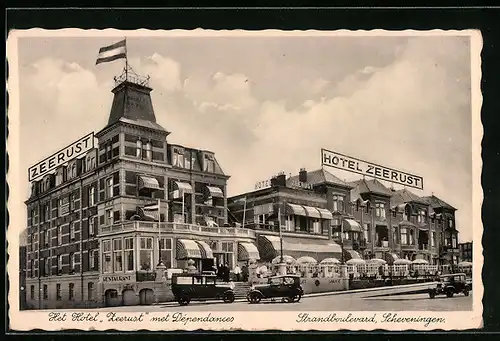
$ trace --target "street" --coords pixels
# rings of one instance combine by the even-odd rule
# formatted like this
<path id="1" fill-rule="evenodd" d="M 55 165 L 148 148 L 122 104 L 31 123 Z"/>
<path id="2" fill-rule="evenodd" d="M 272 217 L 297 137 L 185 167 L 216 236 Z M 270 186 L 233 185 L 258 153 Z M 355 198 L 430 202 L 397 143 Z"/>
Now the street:
<path id="1" fill-rule="evenodd" d="M 467 311 L 472 310 L 472 292 L 467 298 L 463 295 L 457 295 L 452 298 L 448 298 L 440 296 L 430 300 L 427 294 L 400 295 L 396 296 L 376 297 L 368 297 L 373 294 L 365 293 L 340 294 L 325 296 L 305 297 L 298 303 L 281 303 L 278 298 L 274 303 L 269 300 L 264 300 L 259 304 L 250 304 L 247 302 L 236 302 L 229 304 L 214 301 L 208 302 L 199 302 L 193 301 L 187 306 L 179 306 L 176 302 L 147 306 L 135 306 L 103 308 L 98 311 L 112 311 L 116 312 L 133 311 L 147 311 L 156 312 L 173 311 L 177 312 L 184 311 L 286 311 L 294 310 L 307 311 L 419 311 Z"/>

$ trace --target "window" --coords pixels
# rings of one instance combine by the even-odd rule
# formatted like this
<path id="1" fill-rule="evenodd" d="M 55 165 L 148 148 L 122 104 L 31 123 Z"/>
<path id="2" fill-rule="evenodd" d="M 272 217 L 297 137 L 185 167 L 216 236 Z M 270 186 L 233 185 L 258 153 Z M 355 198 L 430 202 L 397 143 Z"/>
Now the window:
<path id="1" fill-rule="evenodd" d="M 417 219 L 418 223 L 423 223 L 421 224 L 425 223 L 425 211 L 423 210 L 419 210 L 418 213 Z"/>
<path id="2" fill-rule="evenodd" d="M 107 198 L 112 198 L 113 196 L 113 178 L 109 178 L 107 179 L 106 180 L 106 188 Z"/>
<path id="3" fill-rule="evenodd" d="M 108 209 L 109 210 L 106 210 L 105 218 L 105 222 L 108 226 L 109 225 L 113 224 L 113 214 L 112 209 Z"/>
<path id="4" fill-rule="evenodd" d="M 407 206 L 405 206 L 403 213 L 403 220 L 409 221 L 410 220 L 409 216 L 410 218 L 410 208 Z"/>
<path id="5" fill-rule="evenodd" d="M 35 289 L 34 285 L 31 285 L 30 288 L 30 299 L 33 300 L 35 299 Z"/>
<path id="6" fill-rule="evenodd" d="M 70 235 L 70 239 L 73 240 L 75 239 L 75 231 L 74 222 L 70 222 L 69 227 Z"/>
<path id="7" fill-rule="evenodd" d="M 431 247 L 435 247 L 436 243 L 436 233 L 432 231 L 431 232 Z"/>
<path id="8" fill-rule="evenodd" d="M 46 258 L 45 261 L 44 265 L 45 265 L 44 273 L 46 277 L 47 276 L 50 275 L 51 262 L 51 258 Z"/>
<path id="9" fill-rule="evenodd" d="M 47 285 L 43 285 L 43 299 L 46 300 L 48 299 L 48 287 Z"/>
<path id="10" fill-rule="evenodd" d="M 364 223 L 363 232 L 365 240 L 368 242 L 370 241 L 370 224 Z"/>
<path id="11" fill-rule="evenodd" d="M 376 203 L 376 208 L 375 213 L 376 211 L 376 217 L 382 218 L 386 218 L 386 214 L 385 205 L 384 203 Z"/>
<path id="12" fill-rule="evenodd" d="M 152 268 L 153 252 L 153 239 L 148 237 L 141 237 L 140 240 L 140 252 L 139 256 L 140 260 L 140 270 L 151 270 Z"/>
<path id="13" fill-rule="evenodd" d="M 91 207 L 95 205 L 95 187 L 93 186 L 91 186 L 89 190 L 89 207 Z"/>
<path id="14" fill-rule="evenodd" d="M 73 300 L 74 298 L 74 285 L 73 283 L 69 283 L 69 300 Z"/>
<path id="15" fill-rule="evenodd" d="M 333 198 L 333 211 L 342 212 L 344 212 L 344 197 L 340 195 L 334 195 Z"/>
<path id="16" fill-rule="evenodd" d="M 50 219 L 50 209 L 49 204 L 47 204 L 45 205 L 44 216 L 44 221 L 49 221 Z"/>
<path id="17" fill-rule="evenodd" d="M 56 177 L 56 186 L 57 186 L 63 183 L 63 169 L 61 168 L 57 170 Z"/>
<path id="18" fill-rule="evenodd" d="M 89 282 L 88 285 L 88 300 L 93 300 L 94 292 L 94 284 L 93 282 Z"/>
<path id="19" fill-rule="evenodd" d="M 146 145 L 145 150 L 146 148 L 146 159 L 149 161 L 151 161 L 152 157 L 151 143 L 149 142 L 147 142 Z"/>
<path id="20" fill-rule="evenodd" d="M 97 250 L 89 250 L 88 254 L 89 256 L 89 269 L 92 270 L 96 269 L 96 263 L 95 265 L 96 259 L 95 255 L 96 251 Z"/>
<path id="21" fill-rule="evenodd" d="M 50 240 L 50 231 L 48 228 L 46 231 L 45 229 L 45 234 L 44 238 L 45 246 L 49 246 Z"/>
<path id="22" fill-rule="evenodd" d="M 134 271 L 134 238 L 125 238 L 124 241 L 124 253 L 125 271 Z"/>
<path id="23" fill-rule="evenodd" d="M 57 255 L 57 269 L 59 275 L 62 271 L 62 255 Z"/>
<path id="24" fill-rule="evenodd" d="M 397 226 L 393 226 L 393 240 L 395 244 L 399 244 L 398 232 L 398 228 Z"/>
<path id="25" fill-rule="evenodd" d="M 72 192 L 69 196 L 69 207 L 70 211 L 73 211 L 74 209 L 74 196 Z"/>
<path id="26" fill-rule="evenodd" d="M 192 165 L 193 163 L 194 165 L 192 158 L 191 159 L 188 153 L 188 151 L 186 151 L 185 156 L 185 165 L 184 165 L 186 169 L 191 169 Z"/>
<path id="27" fill-rule="evenodd" d="M 409 244 L 411 245 L 415 245 L 415 231 L 412 229 L 410 229 L 409 232 Z"/>
<path id="28" fill-rule="evenodd" d="M 32 260 L 34 259 L 30 260 L 30 267 L 31 277 L 34 277 L 34 260 Z"/>
<path id="29" fill-rule="evenodd" d="M 448 219 L 448 224 L 449 228 L 453 228 L 453 221 L 450 217 L 450 219 Z"/>
<path id="30" fill-rule="evenodd" d="M 123 257 L 122 240 L 120 239 L 113 239 L 113 257 L 114 271 L 117 272 L 122 272 L 123 270 Z"/>
<path id="31" fill-rule="evenodd" d="M 455 234 L 453 234 L 452 237 L 452 248 L 457 248 L 457 238 Z"/>
<path id="32" fill-rule="evenodd" d="M 402 228 L 400 229 L 401 237 L 401 244 L 404 245 L 408 245 L 408 237 L 407 230 L 406 228 Z"/>
<path id="33" fill-rule="evenodd" d="M 137 140 L 136 143 L 136 157 L 138 158 L 142 158 L 142 142 L 141 140 Z"/>
<path id="34" fill-rule="evenodd" d="M 312 223 L 312 232 L 315 234 L 320 234 L 322 232 L 321 229 L 320 221 L 318 220 L 314 220 Z"/>
<path id="35" fill-rule="evenodd" d="M 57 229 L 57 234 L 58 246 L 61 246 L 62 244 L 62 226 L 59 226 L 55 229 Z"/>
<path id="36" fill-rule="evenodd" d="M 215 164 L 214 157 L 213 155 L 205 155 L 205 160 L 204 171 L 206 172 L 213 173 Z"/>
<path id="37" fill-rule="evenodd" d="M 109 240 L 104 240 L 103 243 L 103 263 L 104 261 L 103 268 L 103 272 L 106 273 L 110 273 L 112 272 L 112 268 L 111 241 Z"/>
<path id="38" fill-rule="evenodd" d="M 75 257 L 74 253 L 70 253 L 69 257 L 70 263 L 70 271 L 74 271 L 75 267 Z"/>
<path id="39" fill-rule="evenodd" d="M 90 216 L 88 220 L 89 230 L 89 236 L 94 236 L 95 233 L 94 228 L 95 220 L 95 216 L 91 216 L 91 218 Z"/>
<path id="40" fill-rule="evenodd" d="M 74 163 L 71 168 L 71 178 L 72 178 L 76 177 L 77 173 L 77 168 L 76 163 Z"/>
<path id="41" fill-rule="evenodd" d="M 159 247 L 161 251 L 161 259 L 166 268 L 171 268 L 172 266 L 172 239 L 168 238 L 160 238 L 159 241 Z"/>
<path id="42" fill-rule="evenodd" d="M 62 299 L 61 294 L 61 284 L 57 283 L 59 284 L 56 284 L 56 298 L 57 300 L 61 300 Z"/>

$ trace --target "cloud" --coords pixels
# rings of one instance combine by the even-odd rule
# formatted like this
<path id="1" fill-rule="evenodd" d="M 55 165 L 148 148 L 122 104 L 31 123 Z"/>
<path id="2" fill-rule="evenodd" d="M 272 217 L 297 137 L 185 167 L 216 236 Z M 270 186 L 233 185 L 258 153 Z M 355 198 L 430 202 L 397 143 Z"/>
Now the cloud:
<path id="1" fill-rule="evenodd" d="M 158 90 L 175 91 L 181 90 L 181 69 L 180 64 L 176 61 L 167 57 L 165 57 L 157 53 L 153 53 L 152 55 L 142 59 L 136 58 L 131 60 L 131 65 L 133 65 L 135 71 L 140 75 L 149 75 L 151 78 L 151 85 L 157 88 Z"/>
<path id="2" fill-rule="evenodd" d="M 230 110 L 237 111 L 251 107 L 256 103 L 255 99 L 252 97 L 250 89 L 250 81 L 246 75 L 240 73 L 228 74 L 217 72 L 212 75 L 198 76 L 185 79 L 183 89 L 185 96 L 189 99 L 199 108 L 203 111 L 208 107 L 216 108 L 220 110 Z"/>

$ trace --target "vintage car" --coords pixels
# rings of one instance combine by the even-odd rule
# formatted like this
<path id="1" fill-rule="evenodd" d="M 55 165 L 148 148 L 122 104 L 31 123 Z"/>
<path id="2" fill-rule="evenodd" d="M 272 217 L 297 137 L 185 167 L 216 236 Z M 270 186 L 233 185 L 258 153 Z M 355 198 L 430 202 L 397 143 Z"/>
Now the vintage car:
<path id="1" fill-rule="evenodd" d="M 455 274 L 440 275 L 436 283 L 432 285 L 429 289 L 429 297 L 432 299 L 439 295 L 446 295 L 446 297 L 452 297 L 456 294 L 462 293 L 466 296 L 468 296 L 471 289 L 471 283 L 467 281 L 465 273 L 459 273 Z"/>
<path id="2" fill-rule="evenodd" d="M 172 291 L 177 302 L 181 305 L 187 305 L 192 300 L 204 301 L 212 299 L 222 300 L 226 303 L 231 303 L 235 300 L 234 283 L 218 283 L 215 275 L 197 274 L 173 274 L 172 279 Z"/>
<path id="3" fill-rule="evenodd" d="M 268 278 L 268 284 L 260 284 L 252 285 L 247 295 L 247 300 L 251 303 L 259 303 L 262 299 L 275 298 L 281 298 L 290 303 L 295 302 L 299 302 L 303 294 L 303 290 L 300 284 L 300 277 L 292 275 L 282 275 Z"/>

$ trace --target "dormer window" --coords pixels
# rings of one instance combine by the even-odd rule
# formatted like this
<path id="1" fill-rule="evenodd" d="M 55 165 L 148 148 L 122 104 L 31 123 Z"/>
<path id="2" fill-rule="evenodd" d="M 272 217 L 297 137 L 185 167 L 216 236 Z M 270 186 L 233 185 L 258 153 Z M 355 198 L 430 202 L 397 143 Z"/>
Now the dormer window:
<path id="1" fill-rule="evenodd" d="M 338 195 L 333 195 L 333 211 L 336 212 L 344 212 L 344 196 Z"/>
<path id="2" fill-rule="evenodd" d="M 419 210 L 418 213 L 417 219 L 418 223 L 425 223 L 426 219 L 425 221 L 425 211 L 423 210 Z"/>
<path id="3" fill-rule="evenodd" d="M 376 217 L 382 218 L 386 218 L 386 214 L 385 205 L 384 203 L 376 203 L 376 208 L 375 213 L 376 211 Z"/>
<path id="4" fill-rule="evenodd" d="M 214 173 L 214 163 L 215 165 L 214 158 L 214 157 L 215 156 L 207 154 L 209 155 L 205 155 L 205 161 L 204 170 L 205 172 Z"/>
<path id="5" fill-rule="evenodd" d="M 136 156 L 137 158 L 141 158 L 142 156 L 142 142 L 141 140 L 137 140 L 136 143 Z"/>
<path id="6" fill-rule="evenodd" d="M 45 189 L 46 191 L 50 189 L 50 177 L 47 177 L 45 180 Z"/>
<path id="7" fill-rule="evenodd" d="M 180 167 L 184 168 L 184 150 L 180 148 L 173 148 L 173 155 L 172 162 L 173 166 Z"/>

